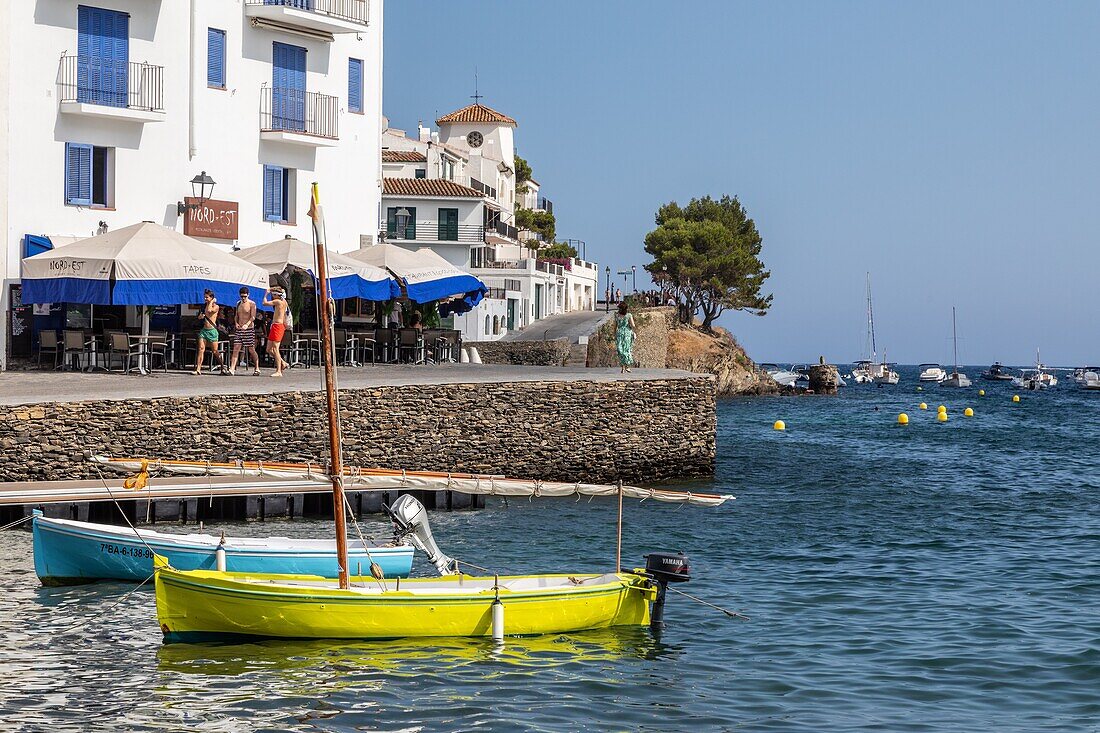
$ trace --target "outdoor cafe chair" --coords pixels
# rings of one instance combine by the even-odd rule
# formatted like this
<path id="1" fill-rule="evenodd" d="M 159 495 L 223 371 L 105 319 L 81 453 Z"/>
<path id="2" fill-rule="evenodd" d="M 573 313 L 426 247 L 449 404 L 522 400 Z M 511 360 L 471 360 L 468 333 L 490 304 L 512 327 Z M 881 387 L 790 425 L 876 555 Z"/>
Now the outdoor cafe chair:
<path id="1" fill-rule="evenodd" d="M 167 373 L 168 369 L 168 351 L 169 347 L 167 331 L 149 331 L 149 339 L 145 346 L 149 361 L 148 368 L 151 372 L 155 364 L 155 360 L 159 358 L 164 372 Z"/>
<path id="2" fill-rule="evenodd" d="M 78 370 L 82 367 L 80 362 L 84 360 L 85 364 L 90 364 L 95 342 L 86 338 L 83 330 L 65 330 L 63 337 L 63 354 L 66 365 Z"/>
<path id="3" fill-rule="evenodd" d="M 344 328 L 339 328 L 333 330 L 333 341 L 334 353 L 340 357 L 337 363 L 346 366 L 361 366 L 356 360 L 358 345 L 356 336 L 350 333 Z"/>
<path id="4" fill-rule="evenodd" d="M 116 355 L 119 359 L 120 371 L 127 373 L 133 370 L 133 360 L 141 355 L 141 346 L 131 342 L 129 334 L 115 331 L 109 334 L 106 371 L 114 372 L 112 368 Z"/>
<path id="5" fill-rule="evenodd" d="M 365 363 L 369 356 L 369 361 L 373 366 L 376 362 L 376 355 L 377 343 L 374 330 L 371 330 L 355 334 L 358 354 L 358 359 L 361 364 Z"/>
<path id="6" fill-rule="evenodd" d="M 39 342 L 37 356 L 37 364 L 41 368 L 43 354 L 47 354 L 52 356 L 54 370 L 58 367 L 62 355 L 61 346 L 57 332 L 51 329 L 40 331 L 39 336 Z"/>
<path id="7" fill-rule="evenodd" d="M 377 357 L 384 363 L 396 363 L 397 352 L 394 343 L 394 330 L 389 328 L 377 328 L 374 332 L 374 338 Z"/>
<path id="8" fill-rule="evenodd" d="M 398 344 L 399 355 L 408 355 L 407 362 L 410 363 L 419 364 L 424 362 L 424 340 L 421 332 L 414 328 L 399 328 Z"/>
<path id="9" fill-rule="evenodd" d="M 316 334 L 305 332 L 292 332 L 290 346 L 287 355 L 287 361 L 291 367 L 309 367 L 315 364 L 321 365 L 320 342 Z"/>

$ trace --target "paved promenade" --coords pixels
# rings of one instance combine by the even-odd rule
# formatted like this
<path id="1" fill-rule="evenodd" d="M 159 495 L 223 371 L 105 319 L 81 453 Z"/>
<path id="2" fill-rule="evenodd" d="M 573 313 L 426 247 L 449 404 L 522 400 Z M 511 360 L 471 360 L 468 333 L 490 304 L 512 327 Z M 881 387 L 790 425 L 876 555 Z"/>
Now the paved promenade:
<path id="1" fill-rule="evenodd" d="M 209 374 L 197 377 L 185 372 L 156 373 L 148 376 L 94 373 L 25 371 L 0 373 L 0 406 L 52 402 L 142 399 L 158 397 L 187 397 L 208 394 L 263 394 L 294 391 L 316 391 L 322 389 L 322 371 L 316 368 L 291 370 L 281 379 L 270 378 L 271 370 L 265 370 L 261 376 L 220 376 Z M 356 389 L 384 386 L 505 383 L 532 381 L 580 382 L 585 381 L 601 382 L 696 378 L 701 376 L 678 370 L 636 370 L 624 376 L 615 369 L 446 364 L 435 366 L 411 366 L 397 365 L 339 369 L 340 388 Z"/>
<path id="2" fill-rule="evenodd" d="M 565 337 L 571 344 L 577 344 L 581 336 L 589 336 L 594 333 L 604 321 L 611 319 L 614 315 L 614 311 L 606 313 L 602 310 L 594 311 L 581 310 L 553 315 L 539 320 L 521 330 L 511 331 L 501 339 L 505 341 L 552 340 Z"/>

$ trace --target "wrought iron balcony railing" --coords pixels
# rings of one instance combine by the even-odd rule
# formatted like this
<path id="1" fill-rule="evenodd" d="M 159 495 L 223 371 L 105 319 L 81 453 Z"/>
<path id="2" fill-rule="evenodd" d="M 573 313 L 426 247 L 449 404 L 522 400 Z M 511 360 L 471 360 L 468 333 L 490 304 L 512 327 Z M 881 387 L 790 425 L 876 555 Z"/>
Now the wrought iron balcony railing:
<path id="1" fill-rule="evenodd" d="M 59 102 L 75 102 L 156 112 L 164 112 L 163 99 L 164 94 L 163 67 L 140 62 L 133 62 L 90 56 L 65 56 L 61 58 L 58 74 Z"/>
<path id="2" fill-rule="evenodd" d="M 256 5 L 277 6 L 312 12 L 366 25 L 369 21 L 369 7 L 368 0 L 246 0 L 246 5 L 252 6 Z"/>
<path id="3" fill-rule="evenodd" d="M 484 227 L 472 225 L 450 225 L 437 221 L 424 220 L 405 223 L 404 228 L 398 227 L 396 223 L 387 223 L 387 241 L 437 241 L 476 244 L 482 244 L 484 240 Z"/>
<path id="4" fill-rule="evenodd" d="M 261 92 L 260 126 L 262 131 L 274 131 L 295 132 L 330 139 L 338 139 L 339 101 L 337 97 L 285 87 L 264 87 Z"/>

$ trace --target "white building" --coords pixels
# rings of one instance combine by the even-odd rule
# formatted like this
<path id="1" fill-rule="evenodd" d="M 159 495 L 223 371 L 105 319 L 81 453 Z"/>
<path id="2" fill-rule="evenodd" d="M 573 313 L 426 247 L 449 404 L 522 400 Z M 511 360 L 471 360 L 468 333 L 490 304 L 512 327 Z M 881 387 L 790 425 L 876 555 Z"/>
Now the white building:
<path id="1" fill-rule="evenodd" d="M 387 241 L 414 249 L 428 246 L 454 264 L 469 270 L 487 285 L 490 294 L 469 314 L 456 316 L 453 323 L 466 340 L 496 340 L 512 329 L 525 328 L 538 319 L 557 313 L 595 307 L 598 278 L 597 265 L 578 259 L 557 263 L 538 260 L 538 253 L 523 241 L 534 234 L 515 228 L 515 209 L 519 207 L 537 209 L 547 205 L 536 182 L 529 182 L 528 191 L 517 196 L 514 165 L 516 120 L 479 103 L 436 119 L 437 133 L 420 125 L 415 139 L 398 130 L 387 129 L 382 136 L 383 196 L 382 213 Z"/>
<path id="2" fill-rule="evenodd" d="M 313 180 L 320 184 L 330 246 L 341 251 L 354 249 L 379 232 L 382 41 L 383 0 L 70 0 L 0 1 L 0 311 L 7 315 L 18 290 L 20 259 L 31 249 L 150 219 L 229 249 L 263 243 L 289 235 L 309 240 L 308 189 Z M 211 202 L 180 214 L 177 203 L 192 195 L 190 180 L 204 170 L 216 183 Z M 26 344 L 26 312 L 0 332 L 0 359 Z M 80 326 L 81 310 L 57 307 L 48 327 Z M 8 333 L 20 329 L 8 345 Z"/>

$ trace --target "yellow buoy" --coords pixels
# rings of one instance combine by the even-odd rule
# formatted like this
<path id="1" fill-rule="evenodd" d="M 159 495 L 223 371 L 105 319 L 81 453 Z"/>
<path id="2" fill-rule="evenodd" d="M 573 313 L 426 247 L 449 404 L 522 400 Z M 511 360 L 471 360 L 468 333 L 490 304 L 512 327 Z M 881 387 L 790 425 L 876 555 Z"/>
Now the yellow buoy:
<path id="1" fill-rule="evenodd" d="M 945 413 L 948 411 L 947 410 L 946 406 L 942 405 L 942 404 L 938 406 L 938 413 Z"/>
<path id="2" fill-rule="evenodd" d="M 986 394 L 984 389 L 980 389 L 978 393 L 980 397 L 981 396 L 985 396 L 985 394 Z"/>
<path id="3" fill-rule="evenodd" d="M 964 409 L 964 416 L 969 417 L 973 417 L 974 415 L 974 411 L 972 408 L 968 407 Z"/>
<path id="4" fill-rule="evenodd" d="M 1019 395 L 1013 395 L 1012 401 L 1015 403 L 1019 403 L 1020 402 L 1020 398 Z"/>
<path id="5" fill-rule="evenodd" d="M 940 422 L 945 422 L 948 420 L 948 416 L 946 412 L 939 412 L 937 416 L 937 420 Z"/>
<path id="6" fill-rule="evenodd" d="M 900 413 L 897 418 L 898 425 L 907 425 L 909 421 L 909 416 L 905 413 Z"/>
<path id="7" fill-rule="evenodd" d="M 777 431 L 785 431 L 785 422 L 782 420 L 776 420 L 772 428 Z"/>
<path id="8" fill-rule="evenodd" d="M 927 404 L 923 402 L 919 404 L 919 409 L 922 410 L 927 410 Z"/>

